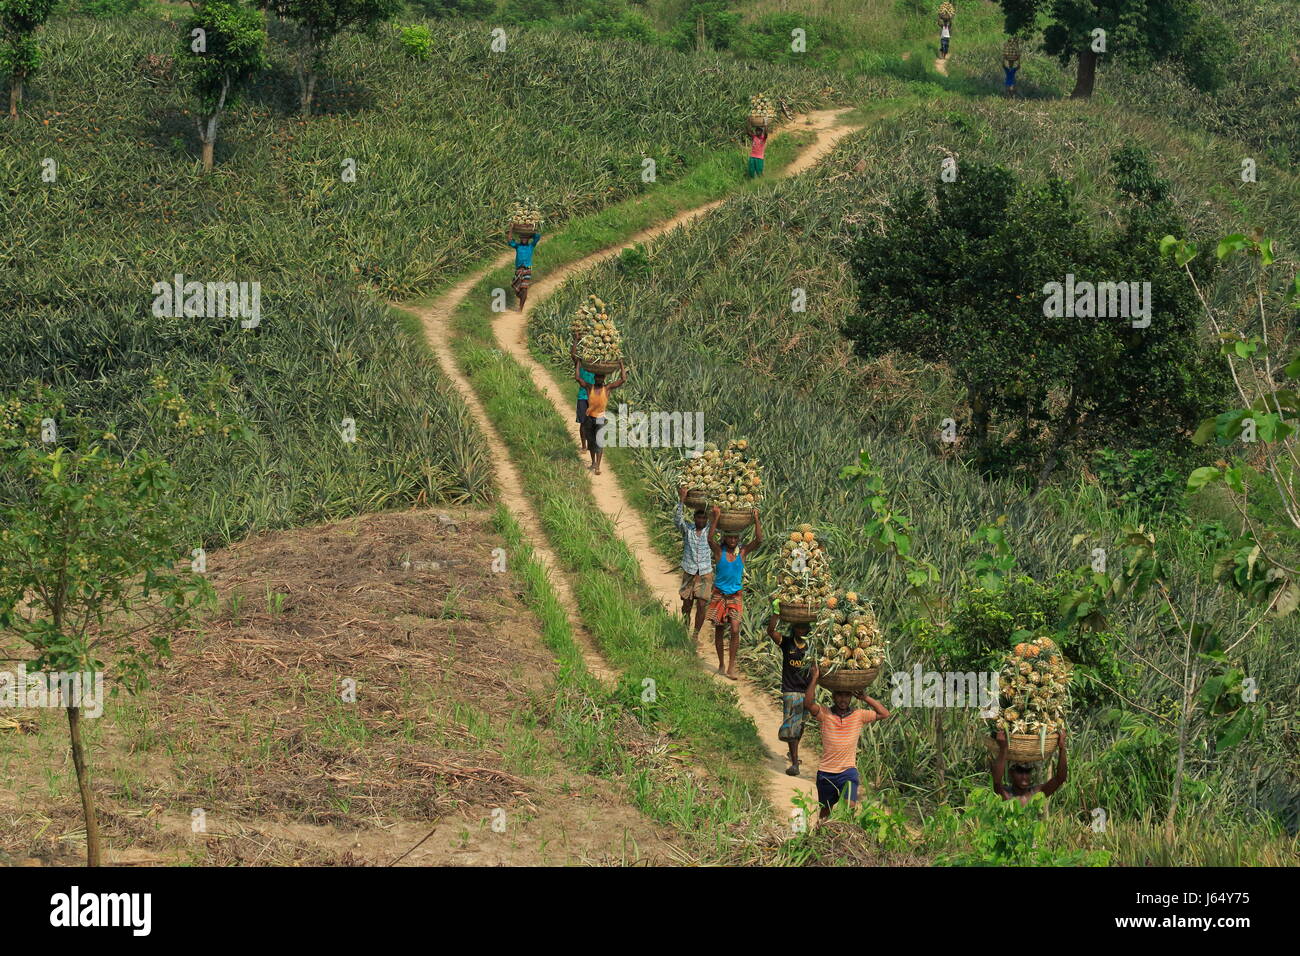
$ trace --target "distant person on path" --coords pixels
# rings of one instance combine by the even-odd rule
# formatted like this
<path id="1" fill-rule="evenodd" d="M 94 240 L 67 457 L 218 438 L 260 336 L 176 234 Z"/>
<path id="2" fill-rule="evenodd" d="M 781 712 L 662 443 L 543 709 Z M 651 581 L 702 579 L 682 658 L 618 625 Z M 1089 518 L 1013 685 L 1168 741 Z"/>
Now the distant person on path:
<path id="1" fill-rule="evenodd" d="M 508 244 L 515 249 L 515 275 L 512 281 L 512 287 L 516 295 L 520 312 L 524 308 L 532 276 L 533 253 L 541 237 L 540 230 L 535 232 L 521 242 L 512 229 L 509 235 Z"/>
<path id="2" fill-rule="evenodd" d="M 756 178 L 763 175 L 765 148 L 768 137 L 768 131 L 766 127 L 756 126 L 751 126 L 750 132 L 751 140 L 751 152 L 748 160 L 747 175 L 751 178 Z"/>
<path id="3" fill-rule="evenodd" d="M 946 59 L 948 52 L 951 33 L 950 21 L 942 21 L 941 25 L 940 40 L 940 59 Z"/>
<path id="4" fill-rule="evenodd" d="M 1016 799 L 1023 805 L 1027 805 L 1034 794 L 1040 792 L 1050 798 L 1066 781 L 1068 776 L 1065 731 L 1061 730 L 1057 732 L 1058 748 L 1057 761 L 1054 775 L 1044 784 L 1032 785 L 1033 766 L 1022 764 L 1015 764 L 1010 767 L 1011 785 L 1006 787 L 1004 780 L 1008 750 L 1005 731 L 999 731 L 996 737 L 998 744 L 998 753 L 992 769 L 993 789 L 1005 800 Z"/>
<path id="5" fill-rule="evenodd" d="M 811 677 L 811 661 L 807 658 L 810 627 L 807 623 L 793 623 L 784 636 L 776 630 L 777 614 L 770 614 L 767 621 L 767 634 L 781 650 L 781 685 L 783 714 L 777 737 L 788 744 L 790 764 L 786 771 L 787 775 L 798 776 L 800 765 L 798 750 L 803 733 L 805 710 L 805 697 Z"/>
<path id="6" fill-rule="evenodd" d="M 1016 77 L 1019 67 L 1019 58 L 1004 55 L 1003 61 L 1005 93 L 1009 96 L 1014 96 L 1016 91 Z"/>
<path id="7" fill-rule="evenodd" d="M 600 466 L 603 455 L 603 449 L 597 439 L 598 429 L 605 424 L 605 415 L 611 391 L 625 384 L 625 371 L 623 363 L 619 362 L 619 377 L 613 382 L 606 384 L 605 377 L 602 373 L 595 373 L 593 382 L 588 385 L 583 382 L 581 364 L 575 361 L 575 379 L 581 387 L 585 387 L 588 394 L 586 413 L 583 424 L 585 447 L 591 457 L 589 468 L 597 475 L 601 474 Z"/>
<path id="8" fill-rule="evenodd" d="M 583 369 L 578 365 L 579 388 L 577 393 L 576 412 L 576 421 L 579 426 L 579 436 L 582 451 L 588 451 L 586 432 L 583 427 L 586 418 L 589 401 L 588 386 L 594 384 L 596 379 L 595 375 Z"/>
<path id="9" fill-rule="evenodd" d="M 754 522 L 754 538 L 741 549 L 739 545 L 739 534 L 732 532 L 725 533 L 719 545 L 715 528 L 720 515 L 720 508 L 714 505 L 709 529 L 709 545 L 716 568 L 712 594 L 708 610 L 708 618 L 715 626 L 715 646 L 718 657 L 718 672 L 731 680 L 737 680 L 736 662 L 739 648 L 740 623 L 743 613 L 742 596 L 745 558 L 761 545 L 763 537 L 757 508 L 753 510 Z M 724 640 L 728 623 L 730 627 L 730 667 L 724 660 Z"/>
<path id="10" fill-rule="evenodd" d="M 709 542 L 708 514 L 703 508 L 696 508 L 693 514 L 693 523 L 688 523 L 684 516 L 684 504 L 688 489 L 682 486 L 679 490 L 679 500 L 675 513 L 675 524 L 683 537 L 683 555 L 681 561 L 682 579 L 679 595 L 683 602 L 682 610 L 687 626 L 690 625 L 692 606 L 695 610 L 693 638 L 697 642 L 704 623 L 707 608 L 714 585 L 713 557 Z"/>
<path id="11" fill-rule="evenodd" d="M 889 718 L 892 714 L 880 702 L 862 693 L 854 694 L 847 691 L 832 691 L 833 706 L 829 708 L 815 704 L 819 668 L 813 664 L 804 702 L 805 711 L 818 721 L 821 729 L 822 753 L 816 780 L 821 820 L 827 819 L 842 795 L 847 792 L 850 804 L 856 809 L 859 803 L 859 776 L 856 765 L 856 752 L 862 728 L 869 724 Z M 853 708 L 852 702 L 855 698 L 867 704 L 869 708 Z"/>

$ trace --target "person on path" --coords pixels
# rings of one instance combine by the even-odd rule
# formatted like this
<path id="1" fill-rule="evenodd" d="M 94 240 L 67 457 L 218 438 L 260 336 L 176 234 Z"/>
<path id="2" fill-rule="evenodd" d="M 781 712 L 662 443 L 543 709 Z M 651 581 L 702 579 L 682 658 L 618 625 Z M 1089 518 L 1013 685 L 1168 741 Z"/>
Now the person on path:
<path id="1" fill-rule="evenodd" d="M 856 752 L 862 728 L 869 724 L 890 718 L 891 714 L 880 702 L 862 693 L 832 691 L 833 706 L 829 708 L 814 703 L 820 669 L 814 663 L 805 695 L 804 706 L 808 715 L 818 720 L 821 729 L 822 751 L 816 781 L 821 820 L 827 819 L 842 795 L 847 792 L 849 802 L 854 809 L 858 807 L 860 781 L 856 763 Z M 854 708 L 851 703 L 855 698 L 867 704 L 869 708 Z"/>
<path id="2" fill-rule="evenodd" d="M 508 235 L 508 244 L 515 249 L 515 275 L 512 281 L 512 287 L 518 300 L 518 310 L 523 311 L 532 277 L 533 254 L 541 236 L 540 229 L 521 241 L 511 229 Z"/>
<path id="3" fill-rule="evenodd" d="M 740 638 L 740 623 L 743 612 L 742 597 L 745 559 L 762 544 L 763 536 L 757 509 L 753 509 L 755 535 L 753 539 L 742 548 L 739 544 L 739 535 L 733 532 L 725 532 L 719 545 L 716 530 L 721 508 L 714 506 L 709 527 L 709 545 L 716 568 L 712 593 L 707 617 L 715 626 L 715 647 L 717 652 L 719 673 L 731 680 L 737 680 L 739 676 L 736 669 Z M 730 666 L 723 660 L 727 624 L 730 624 Z"/>
<path id="4" fill-rule="evenodd" d="M 579 427 L 580 446 L 582 451 L 588 451 L 586 432 L 583 426 L 586 418 L 589 401 L 588 386 L 594 384 L 596 379 L 594 374 L 578 366 L 579 385 L 576 404 L 576 421 Z M 576 352 L 573 359 L 577 362 Z"/>
<path id="5" fill-rule="evenodd" d="M 793 623 L 783 636 L 776 628 L 777 614 L 770 614 L 767 621 L 767 634 L 782 651 L 781 686 L 783 714 L 777 737 L 788 744 L 790 764 L 786 771 L 787 775 L 798 776 L 800 765 L 798 750 L 803 731 L 805 708 L 804 701 L 811 675 L 808 653 L 810 625 L 806 623 Z"/>
<path id="6" fill-rule="evenodd" d="M 1005 91 L 1007 96 L 1014 96 L 1016 91 L 1016 75 L 1018 71 L 1020 63 L 1019 57 L 1003 56 L 1004 81 Z"/>
<path id="7" fill-rule="evenodd" d="M 765 148 L 768 137 L 768 131 L 766 127 L 751 125 L 750 131 L 751 141 L 751 152 L 748 160 L 747 175 L 751 178 L 756 178 L 763 175 Z"/>
<path id="8" fill-rule="evenodd" d="M 951 30 L 950 21 L 945 20 L 941 22 L 940 43 L 940 59 L 946 59 L 948 53 L 951 34 Z"/>
<path id="9" fill-rule="evenodd" d="M 619 362 L 619 377 L 607 385 L 603 374 L 595 373 L 593 383 L 585 384 L 581 376 L 582 370 L 579 362 L 575 361 L 575 379 L 581 387 L 585 387 L 588 394 L 586 413 L 583 424 L 584 436 L 584 445 L 592 460 L 588 467 L 597 475 L 601 474 L 600 466 L 603 455 L 603 447 L 596 437 L 600 428 L 606 423 L 605 416 L 611 391 L 624 385 L 626 375 L 623 363 Z"/>
<path id="10" fill-rule="evenodd" d="M 1008 751 L 1005 731 L 999 731 L 996 736 L 998 744 L 998 752 L 992 768 L 993 788 L 1004 800 L 1016 799 L 1023 805 L 1027 805 L 1034 794 L 1040 792 L 1049 798 L 1066 782 L 1068 776 L 1065 731 L 1060 729 L 1057 734 L 1058 746 L 1056 769 L 1053 776 L 1043 784 L 1032 785 L 1033 767 L 1026 764 L 1013 764 L 1010 768 L 1010 786 L 1003 784 Z"/>
<path id="11" fill-rule="evenodd" d="M 684 504 L 688 489 L 682 486 L 679 490 L 679 501 L 676 508 L 674 522 L 683 537 L 683 555 L 681 560 L 682 580 L 679 595 L 683 602 L 682 611 L 686 624 L 690 625 L 692 607 L 696 608 L 693 638 L 698 644 L 714 582 L 712 553 L 709 542 L 708 515 L 702 507 L 694 510 L 693 523 L 688 523 L 684 516 Z"/>

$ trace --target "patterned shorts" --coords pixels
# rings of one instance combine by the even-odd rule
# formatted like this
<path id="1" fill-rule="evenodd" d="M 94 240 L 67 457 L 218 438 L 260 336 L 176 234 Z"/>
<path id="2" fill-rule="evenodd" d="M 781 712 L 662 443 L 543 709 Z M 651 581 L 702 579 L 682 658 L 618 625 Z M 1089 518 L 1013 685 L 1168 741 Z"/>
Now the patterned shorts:
<path id="1" fill-rule="evenodd" d="M 778 738 L 783 741 L 791 741 L 800 740 L 803 734 L 805 693 L 782 693 L 783 719 L 778 734 Z"/>
<path id="2" fill-rule="evenodd" d="M 512 282 L 512 287 L 516 293 L 527 291 L 530 285 L 532 276 L 531 268 L 524 267 L 520 267 L 516 269 L 514 278 Z"/>
<path id="3" fill-rule="evenodd" d="M 712 592 L 713 580 L 713 574 L 691 574 L 683 571 L 679 595 L 682 600 L 693 599 L 708 600 Z"/>
<path id="4" fill-rule="evenodd" d="M 742 592 L 738 591 L 732 595 L 726 595 L 714 588 L 707 613 L 708 620 L 717 625 L 721 625 L 729 621 L 739 623 L 743 615 L 742 598 Z"/>

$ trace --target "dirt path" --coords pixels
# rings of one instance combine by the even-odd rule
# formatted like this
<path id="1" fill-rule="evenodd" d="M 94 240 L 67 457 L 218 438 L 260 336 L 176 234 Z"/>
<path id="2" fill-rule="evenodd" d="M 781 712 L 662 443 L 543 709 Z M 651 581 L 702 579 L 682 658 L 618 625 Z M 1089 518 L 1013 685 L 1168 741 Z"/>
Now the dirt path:
<path id="1" fill-rule="evenodd" d="M 530 353 L 527 343 L 527 315 L 567 280 L 636 243 L 645 243 L 692 222 L 721 204 L 718 200 L 682 213 L 633 236 L 622 243 L 603 249 L 555 272 L 532 286 L 524 312 L 508 312 L 493 321 L 494 334 L 500 346 L 528 371 L 536 388 L 551 399 L 556 411 L 569 423 L 572 417 L 571 391 L 558 391 L 547 370 Z M 664 562 L 653 548 L 650 532 L 641 516 L 627 501 L 614 475 L 606 468 L 601 475 L 589 474 L 596 500 L 632 553 L 640 558 L 644 581 L 670 614 L 680 614 L 679 579 L 677 568 L 663 568 Z M 818 111 L 797 119 L 789 128 L 815 131 L 815 139 L 783 170 L 786 176 L 798 174 L 816 164 L 845 136 L 859 128 L 836 125 L 843 111 Z M 817 758 L 806 743 L 801 749 L 802 777 L 787 776 L 785 755 L 768 750 L 766 783 L 769 796 L 780 813 L 787 813 L 797 791 L 813 795 L 812 778 Z M 742 711 L 754 721 L 764 741 L 773 742 L 782 717 L 778 705 L 761 689 L 745 679 L 733 683 L 718 675 L 717 679 L 736 688 Z M 702 665 L 716 673 L 716 655 L 711 638 L 703 637 L 698 650 Z M 575 453 L 579 450 L 575 426 L 572 430 Z"/>
<path id="2" fill-rule="evenodd" d="M 947 67 L 945 58 L 936 58 L 934 62 L 934 67 L 937 72 L 945 76 L 948 75 Z"/>
<path id="3" fill-rule="evenodd" d="M 546 569 L 566 612 L 571 629 L 581 648 L 587 669 L 603 682 L 614 683 L 618 677 L 600 654 L 579 613 L 576 599 L 547 542 L 536 513 L 523 491 L 520 475 L 504 443 L 470 383 L 455 362 L 451 346 L 451 327 L 455 310 L 472 288 L 489 272 L 512 261 L 512 253 L 506 253 L 488 267 L 465 278 L 426 308 L 410 310 L 420 318 L 428 341 L 444 373 L 457 389 L 486 438 L 501 493 L 500 500 L 520 525 L 529 541 L 538 560 Z"/>

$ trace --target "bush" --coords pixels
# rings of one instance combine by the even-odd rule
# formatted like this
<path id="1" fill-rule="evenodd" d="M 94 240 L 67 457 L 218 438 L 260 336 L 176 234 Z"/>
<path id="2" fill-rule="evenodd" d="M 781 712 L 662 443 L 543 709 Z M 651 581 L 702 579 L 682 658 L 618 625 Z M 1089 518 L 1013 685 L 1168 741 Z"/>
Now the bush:
<path id="1" fill-rule="evenodd" d="M 964 162 L 955 182 L 940 182 L 933 197 L 921 188 L 897 197 L 882 233 L 861 233 L 850 252 L 850 266 L 859 289 L 859 311 L 844 324 L 858 354 L 873 359 L 897 350 L 925 361 L 949 363 L 966 392 L 966 428 L 975 462 L 988 474 L 1030 474 L 1040 486 L 1071 452 L 1088 451 L 1103 442 L 1159 448 L 1176 447 L 1199 421 L 1202 409 L 1219 405 L 1227 383 L 1223 363 L 1200 342 L 1197 300 L 1184 277 L 1159 257 L 1157 238 L 1175 219 L 1166 202 L 1125 202 L 1121 229 L 1107 233 L 1091 226 L 1066 182 L 1054 179 L 1037 186 L 1022 184 L 1005 168 Z M 1049 283 L 1061 285 L 1060 299 L 1068 294 L 1067 275 L 1077 282 L 1150 283 L 1148 326 L 1133 328 L 1134 316 L 1076 317 L 1060 309 L 1048 315 Z M 1125 184 L 1147 198 L 1159 186 L 1136 153 L 1115 157 Z"/>
<path id="2" fill-rule="evenodd" d="M 1179 472 L 1163 466 L 1154 450 L 1148 449 L 1123 450 L 1101 449 L 1094 456 L 1093 467 L 1102 488 L 1119 508 L 1136 512 L 1143 521 L 1151 521 L 1159 518 L 1182 516 L 1185 502 L 1185 480 Z"/>
<path id="3" fill-rule="evenodd" d="M 432 36 L 428 28 L 421 25 L 401 28 L 399 38 L 403 51 L 410 57 L 414 59 L 427 59 L 432 55 L 433 43 Z"/>
<path id="4" fill-rule="evenodd" d="M 1038 793 L 1024 806 L 1017 800 L 1005 800 L 991 790 L 980 788 L 969 792 L 958 832 L 964 836 L 963 845 L 956 852 L 939 856 L 935 863 L 945 866 L 1107 866 L 1110 854 L 1105 851 L 1066 850 L 1046 845 L 1044 814 L 1047 799 Z M 954 828 L 942 811 L 926 827 L 951 837 Z"/>

